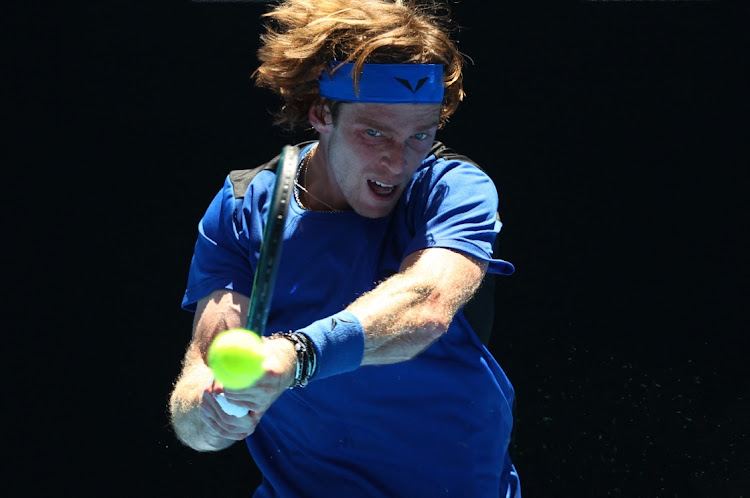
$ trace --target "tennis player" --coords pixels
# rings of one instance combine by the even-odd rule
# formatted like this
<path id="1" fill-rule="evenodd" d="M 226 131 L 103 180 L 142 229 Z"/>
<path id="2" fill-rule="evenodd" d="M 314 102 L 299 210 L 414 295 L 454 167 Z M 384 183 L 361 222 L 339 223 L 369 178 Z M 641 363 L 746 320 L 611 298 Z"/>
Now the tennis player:
<path id="1" fill-rule="evenodd" d="M 437 136 L 463 98 L 462 58 L 451 38 L 452 26 L 446 6 L 402 0 L 289 0 L 276 3 L 268 12 L 254 82 L 279 94 L 282 103 L 274 124 L 291 129 L 309 129 L 313 139 L 299 145 L 299 162 L 264 344 L 264 377 L 249 389 L 231 392 L 216 382 L 204 359 L 214 336 L 225 330 L 244 326 L 275 176 L 272 170 L 259 171 L 248 183 L 246 175 L 231 172 L 201 219 L 182 306 L 195 313 L 193 333 L 170 402 L 171 423 L 180 441 L 198 451 L 217 451 L 244 440 L 263 478 L 253 497 L 521 497 L 519 478 L 508 451 L 512 428 L 514 388 L 464 312 L 487 274 L 511 275 L 515 268 L 492 253 L 500 227 L 497 190 L 492 180 L 471 161 L 441 144 Z M 218 400 L 223 398 L 250 411 L 245 415 L 231 415 Z M 259 165 L 274 156 L 269 151 L 257 160 Z"/>

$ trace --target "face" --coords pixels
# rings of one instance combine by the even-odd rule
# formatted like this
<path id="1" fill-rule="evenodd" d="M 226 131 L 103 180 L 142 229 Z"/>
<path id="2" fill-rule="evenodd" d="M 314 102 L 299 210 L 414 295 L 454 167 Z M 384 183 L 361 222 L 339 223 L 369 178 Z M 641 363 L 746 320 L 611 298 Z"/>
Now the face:
<path id="1" fill-rule="evenodd" d="M 325 122 L 312 123 L 321 135 L 317 153 L 325 164 L 323 175 L 325 179 L 319 192 L 337 206 L 348 206 L 362 216 L 373 218 L 384 217 L 394 209 L 408 182 L 427 154 L 434 142 L 440 115 L 440 104 L 394 104 L 349 103 L 341 105 L 334 124 L 328 111 Z"/>

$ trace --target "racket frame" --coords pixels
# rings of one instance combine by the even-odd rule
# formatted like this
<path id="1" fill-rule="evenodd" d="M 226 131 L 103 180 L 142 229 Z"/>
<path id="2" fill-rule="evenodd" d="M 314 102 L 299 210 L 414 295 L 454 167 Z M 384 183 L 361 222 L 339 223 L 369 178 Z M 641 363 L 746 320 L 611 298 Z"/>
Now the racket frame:
<path id="1" fill-rule="evenodd" d="M 294 183 L 299 165 L 299 146 L 287 145 L 283 147 L 276 166 L 276 178 L 264 229 L 258 261 L 254 277 L 247 320 L 247 329 L 252 331 L 261 336 L 265 330 L 274 289 L 281 253 L 285 223 L 294 191 Z"/>

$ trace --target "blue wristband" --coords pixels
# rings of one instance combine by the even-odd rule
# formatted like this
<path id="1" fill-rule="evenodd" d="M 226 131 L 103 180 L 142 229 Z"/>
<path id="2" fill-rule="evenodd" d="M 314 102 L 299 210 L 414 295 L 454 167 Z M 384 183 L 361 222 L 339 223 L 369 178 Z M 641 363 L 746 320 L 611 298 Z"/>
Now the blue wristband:
<path id="1" fill-rule="evenodd" d="M 356 316 L 346 311 L 342 311 L 333 315 L 315 322 L 308 326 L 297 331 L 308 336 L 314 345 L 317 357 L 317 368 L 312 379 L 320 379 L 357 369 L 361 364 L 364 351 L 364 330 Z"/>

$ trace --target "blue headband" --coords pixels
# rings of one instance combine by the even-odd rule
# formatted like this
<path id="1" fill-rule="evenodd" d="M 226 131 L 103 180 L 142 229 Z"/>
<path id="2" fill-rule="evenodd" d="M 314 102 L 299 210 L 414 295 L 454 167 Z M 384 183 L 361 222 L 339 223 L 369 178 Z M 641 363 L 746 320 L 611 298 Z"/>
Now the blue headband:
<path id="1" fill-rule="evenodd" d="M 444 91 L 443 82 L 443 66 L 439 64 L 364 64 L 359 81 L 359 95 L 355 94 L 352 73 L 355 63 L 345 63 L 331 75 L 325 69 L 319 78 L 319 92 L 322 97 L 340 101 L 372 103 L 442 103 Z M 340 63 L 332 61 L 333 68 Z"/>

